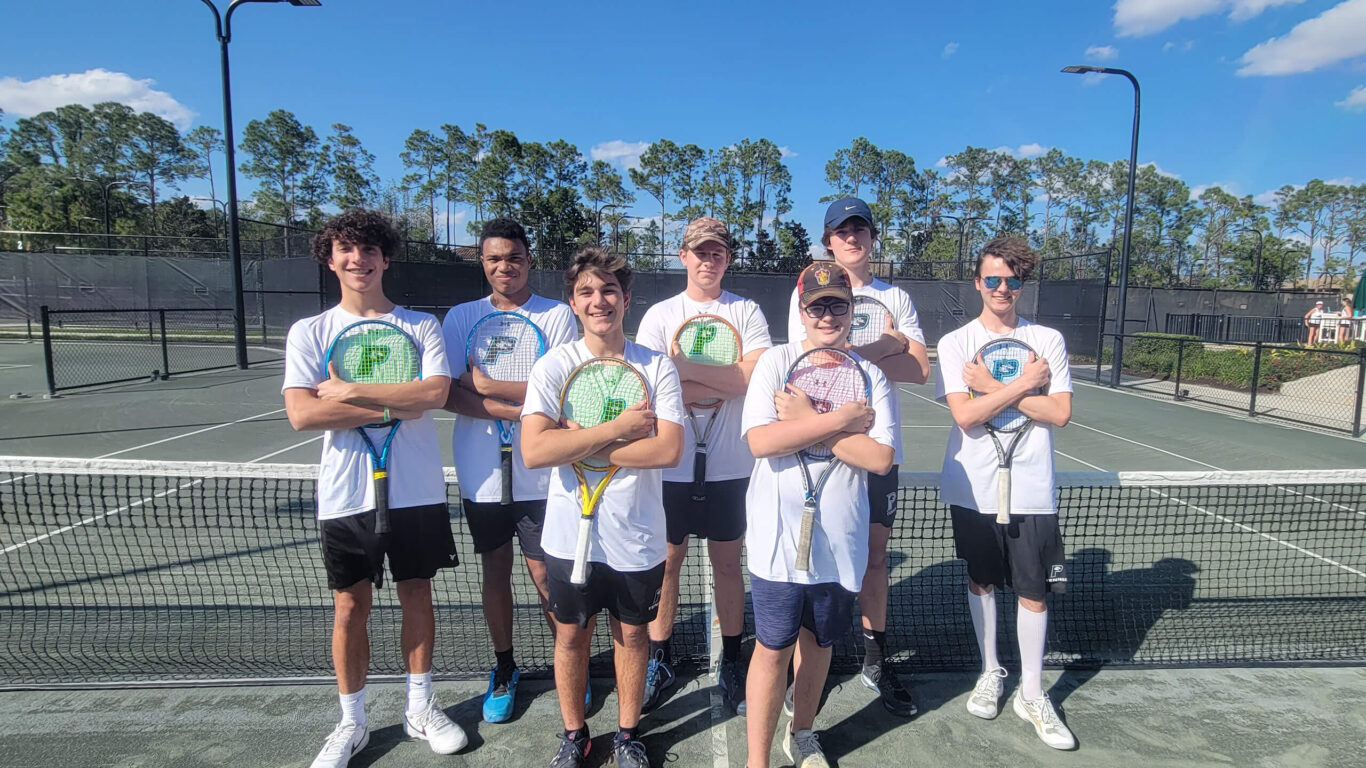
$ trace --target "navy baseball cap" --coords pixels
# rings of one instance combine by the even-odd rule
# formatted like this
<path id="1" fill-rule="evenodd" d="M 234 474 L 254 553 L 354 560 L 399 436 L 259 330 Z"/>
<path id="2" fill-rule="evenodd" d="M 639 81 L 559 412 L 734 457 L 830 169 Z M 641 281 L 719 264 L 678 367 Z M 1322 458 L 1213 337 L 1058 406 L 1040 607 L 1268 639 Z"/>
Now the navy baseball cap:
<path id="1" fill-rule="evenodd" d="M 826 210 L 824 225 L 826 229 L 835 229 L 846 220 L 856 216 L 862 218 L 871 225 L 873 218 L 870 208 L 863 200 L 855 197 L 849 197 L 834 201 Z"/>

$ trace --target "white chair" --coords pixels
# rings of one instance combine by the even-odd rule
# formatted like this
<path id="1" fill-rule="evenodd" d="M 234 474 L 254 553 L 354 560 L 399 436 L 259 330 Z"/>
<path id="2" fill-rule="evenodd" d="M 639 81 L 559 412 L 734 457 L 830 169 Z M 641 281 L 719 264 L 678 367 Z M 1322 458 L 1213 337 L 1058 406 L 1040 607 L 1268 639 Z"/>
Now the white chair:
<path id="1" fill-rule="evenodd" d="M 1324 313 L 1321 315 L 1316 315 L 1320 321 L 1320 329 L 1319 342 L 1338 342 L 1339 325 L 1340 319 L 1338 315 L 1330 313 Z"/>

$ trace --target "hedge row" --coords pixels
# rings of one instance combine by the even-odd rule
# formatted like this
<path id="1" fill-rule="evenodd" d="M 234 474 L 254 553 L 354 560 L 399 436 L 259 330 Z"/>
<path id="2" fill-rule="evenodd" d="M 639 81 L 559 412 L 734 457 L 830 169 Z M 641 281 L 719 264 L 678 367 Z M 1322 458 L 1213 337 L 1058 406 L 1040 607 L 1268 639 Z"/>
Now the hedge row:
<path id="1" fill-rule="evenodd" d="M 1207 381 L 1239 390 L 1248 390 L 1252 377 L 1255 352 L 1253 347 L 1209 348 L 1196 336 L 1155 333 L 1143 333 L 1126 344 L 1124 358 L 1124 371 L 1164 379 L 1175 378 L 1179 347 L 1183 347 L 1181 354 L 1181 379 L 1193 381 Z M 1270 392 L 1279 391 L 1280 384 L 1342 367 L 1356 365 L 1357 360 L 1352 356 L 1311 349 L 1291 349 L 1275 347 L 1263 347 L 1258 380 L 1259 389 Z"/>

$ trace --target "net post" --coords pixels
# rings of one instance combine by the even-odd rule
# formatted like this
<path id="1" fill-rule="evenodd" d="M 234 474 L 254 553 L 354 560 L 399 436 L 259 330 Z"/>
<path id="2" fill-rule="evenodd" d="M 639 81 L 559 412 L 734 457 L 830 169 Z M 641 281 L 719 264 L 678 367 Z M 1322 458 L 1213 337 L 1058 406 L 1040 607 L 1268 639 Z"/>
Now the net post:
<path id="1" fill-rule="evenodd" d="M 157 309 L 160 334 L 160 340 L 162 360 L 162 368 L 161 379 L 166 379 L 170 377 L 168 347 L 166 327 L 166 309 Z"/>
<path id="2" fill-rule="evenodd" d="M 1256 416 L 1256 404 L 1258 384 L 1260 377 L 1260 366 L 1262 351 L 1262 343 L 1259 339 L 1254 346 L 1254 356 L 1250 388 L 1250 398 L 1249 402 L 1248 415 L 1254 417 Z"/>
<path id="3" fill-rule="evenodd" d="M 1175 400 L 1179 400 L 1183 399 L 1181 395 L 1181 381 L 1183 364 L 1185 339 L 1177 339 L 1178 347 L 1178 355 L 1176 364 L 1174 393 L 1173 394 Z"/>
<path id="4" fill-rule="evenodd" d="M 45 304 L 40 307 L 41 334 L 43 343 L 45 371 L 49 397 L 56 396 L 56 391 L 53 355 L 53 348 L 50 324 L 49 306 Z"/>
<path id="5" fill-rule="evenodd" d="M 1353 417 L 1353 437 L 1361 436 L 1361 428 L 1363 400 L 1366 396 L 1366 347 L 1360 347 L 1358 351 L 1358 371 L 1355 404 L 1355 409 Z"/>

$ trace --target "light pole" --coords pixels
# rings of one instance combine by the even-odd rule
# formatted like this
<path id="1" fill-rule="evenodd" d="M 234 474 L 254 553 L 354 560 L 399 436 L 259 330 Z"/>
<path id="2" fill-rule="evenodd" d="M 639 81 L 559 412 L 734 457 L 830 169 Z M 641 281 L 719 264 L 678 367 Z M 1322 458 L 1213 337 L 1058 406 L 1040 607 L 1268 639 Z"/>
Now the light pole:
<path id="1" fill-rule="evenodd" d="M 963 253 L 965 225 L 970 222 L 985 220 L 985 218 L 972 216 L 959 218 L 961 217 L 945 214 L 937 214 L 935 218 L 946 218 L 955 220 L 958 229 L 957 264 L 957 279 L 963 279 Z"/>
<path id="2" fill-rule="evenodd" d="M 1261 290 L 1263 239 L 1263 234 L 1260 230 L 1251 228 L 1242 228 L 1235 231 L 1238 233 L 1250 232 L 1257 235 L 1258 242 L 1254 266 L 1253 290 Z"/>
<path id="3" fill-rule="evenodd" d="M 246 342 L 244 292 L 238 225 L 234 136 L 233 131 L 230 84 L 229 49 L 231 37 L 231 17 L 236 8 L 245 3 L 271 3 L 286 2 L 297 7 L 321 6 L 321 0 L 231 0 L 222 16 L 212 0 L 201 0 L 214 14 L 216 36 L 219 41 L 224 118 L 224 150 L 226 167 L 228 247 L 233 281 L 235 320 L 234 329 L 237 363 L 238 369 L 246 369 L 248 365 Z"/>
<path id="4" fill-rule="evenodd" d="M 620 204 L 608 203 L 597 208 L 595 230 L 596 237 L 595 242 L 596 245 L 601 245 L 602 236 L 601 223 L 603 211 L 609 208 L 623 208 L 624 206 Z"/>
<path id="5" fill-rule="evenodd" d="M 189 199 L 197 201 L 204 201 L 211 202 L 215 210 L 222 208 L 225 225 L 224 230 L 225 238 L 226 236 L 226 229 L 227 211 L 225 203 L 216 199 L 217 198 L 202 196 L 191 196 Z"/>
<path id="6" fill-rule="evenodd" d="M 1137 162 L 1137 155 L 1140 115 L 1140 86 L 1133 74 L 1123 69 L 1077 65 L 1062 68 L 1063 73 L 1079 74 L 1094 73 L 1124 76 L 1129 80 L 1134 89 L 1134 103 L 1124 222 L 1124 234 L 1120 262 L 1117 328 L 1111 372 L 1111 387 L 1119 386 L 1122 366 L 1123 338 L 1126 328 L 1127 279 L 1130 254 Z"/>
<path id="7" fill-rule="evenodd" d="M 105 247 L 106 255 L 111 249 L 110 237 L 111 233 L 111 222 L 109 202 L 109 195 L 112 188 L 118 186 L 131 186 L 141 182 L 126 180 L 114 180 L 104 183 L 94 179 L 83 177 L 71 177 L 75 180 L 95 184 L 101 187 L 102 195 L 103 225 L 105 240 Z"/>

